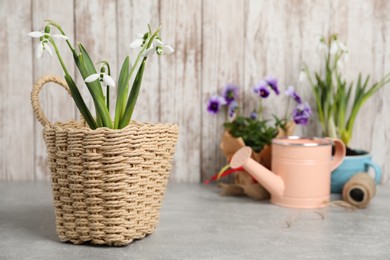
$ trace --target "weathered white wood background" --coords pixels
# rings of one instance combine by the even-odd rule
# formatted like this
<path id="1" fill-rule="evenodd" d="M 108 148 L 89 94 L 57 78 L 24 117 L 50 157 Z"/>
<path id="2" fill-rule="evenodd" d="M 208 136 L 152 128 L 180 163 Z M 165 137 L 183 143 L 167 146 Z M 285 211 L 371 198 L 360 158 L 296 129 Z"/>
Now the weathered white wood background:
<path id="1" fill-rule="evenodd" d="M 295 85 L 303 62 L 316 69 L 320 63 L 316 49 L 318 34 L 339 33 L 341 38 L 350 48 L 350 60 L 344 71 L 349 79 L 355 79 L 359 71 L 378 79 L 390 70 L 390 1 L 384 0 L 226 0 L 193 0 L 189 1 L 171 0 L 72 0 L 0 0 L 0 180 L 32 180 L 47 179 L 49 175 L 46 163 L 46 150 L 41 136 L 42 126 L 34 119 L 29 99 L 30 90 L 34 81 L 46 74 L 62 74 L 59 64 L 55 58 L 34 59 L 34 52 L 37 42 L 26 36 L 29 31 L 42 29 L 46 18 L 50 18 L 60 23 L 72 41 L 83 43 L 95 61 L 106 59 L 113 65 L 113 76 L 117 73 L 125 55 L 130 53 L 129 44 L 139 32 L 145 31 L 147 22 L 155 27 L 162 23 L 162 38 L 175 47 L 175 54 L 168 57 L 154 58 L 148 65 L 135 117 L 139 121 L 177 122 L 180 126 L 181 131 L 171 179 L 182 182 L 196 182 L 209 177 L 225 162 L 218 147 L 223 117 L 211 117 L 206 111 L 206 102 L 211 93 L 220 92 L 226 83 L 232 82 L 241 85 L 241 101 L 247 114 L 254 103 L 250 90 L 254 84 L 268 74 L 278 76 L 283 90 L 287 84 Z M 366 104 L 358 119 L 352 143 L 353 147 L 371 150 L 375 159 L 387 174 L 390 170 L 389 149 L 390 133 L 390 86 L 387 86 Z M 41 102 L 50 120 L 65 120 L 77 117 L 77 112 L 70 98 L 59 88 L 50 84 L 41 95 Z M 65 61 L 82 89 L 83 87 L 79 74 L 75 71 L 71 56 L 64 43 L 60 47 L 65 56 Z M 320 130 L 314 120 L 307 129 L 297 129 L 297 134 L 318 135 Z M 267 103 L 267 112 L 283 113 L 285 104 L 274 101 Z M 303 96 L 314 104 L 309 86 L 304 85 L 299 88 Z"/>

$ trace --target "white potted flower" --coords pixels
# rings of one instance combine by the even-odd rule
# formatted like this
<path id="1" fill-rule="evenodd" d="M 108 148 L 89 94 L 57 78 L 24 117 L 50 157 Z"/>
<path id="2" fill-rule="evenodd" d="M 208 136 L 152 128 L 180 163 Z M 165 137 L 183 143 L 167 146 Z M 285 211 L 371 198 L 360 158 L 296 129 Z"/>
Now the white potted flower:
<path id="1" fill-rule="evenodd" d="M 169 176 L 170 162 L 174 153 L 178 132 L 178 126 L 170 124 L 158 124 L 138 123 L 131 120 L 142 82 L 142 78 L 149 55 L 171 54 L 174 49 L 160 40 L 159 29 L 153 32 L 150 27 L 142 37 L 131 43 L 131 47 L 140 49 L 132 67 L 129 56 L 125 57 L 116 83 L 112 76 L 109 63 L 105 61 L 97 63 L 101 67 L 98 69 L 81 43 L 75 48 L 59 25 L 48 19 L 43 31 L 36 31 L 29 34 L 40 41 L 35 54 L 39 58 L 46 52 L 53 56 L 53 50 L 59 61 L 64 73 L 65 81 L 55 76 L 47 76 L 40 79 L 34 84 L 31 96 L 34 112 L 44 127 L 43 135 L 46 143 L 51 176 L 58 235 L 61 241 L 69 241 L 75 244 L 87 242 L 117 246 L 124 245 L 153 232 L 158 222 L 161 203 Z M 39 101 L 39 92 L 46 82 L 56 82 L 69 92 L 82 116 L 83 120 L 52 123 L 48 121 L 41 109 Z M 68 71 L 55 42 L 55 37 L 65 40 L 74 58 L 76 65 L 86 85 L 78 86 Z M 80 93 L 81 87 L 87 87 L 94 103 L 96 116 L 93 116 Z M 115 118 L 111 118 L 109 110 L 110 90 L 114 86 L 117 91 Z M 51 29 L 57 29 L 61 34 L 51 34 Z"/>
<path id="2" fill-rule="evenodd" d="M 355 122 L 360 110 L 366 101 L 385 85 L 390 82 L 390 74 L 388 74 L 378 81 L 370 84 L 369 81 L 370 76 L 363 77 L 360 72 L 355 82 L 347 82 L 340 71 L 348 59 L 349 53 L 347 48 L 343 43 L 339 41 L 337 35 L 333 34 L 327 38 L 320 37 L 319 48 L 321 56 L 325 63 L 324 69 L 312 74 L 306 65 L 304 72 L 307 76 L 313 91 L 316 102 L 317 111 L 323 135 L 341 139 L 347 147 L 346 157 L 341 165 L 332 173 L 331 190 L 334 193 L 340 193 L 345 183 L 354 175 L 359 172 L 367 172 L 370 167 L 374 169 L 376 182 L 379 183 L 381 179 L 381 170 L 379 166 L 372 161 L 372 157 L 368 151 L 361 150 L 348 147 L 352 138 Z"/>

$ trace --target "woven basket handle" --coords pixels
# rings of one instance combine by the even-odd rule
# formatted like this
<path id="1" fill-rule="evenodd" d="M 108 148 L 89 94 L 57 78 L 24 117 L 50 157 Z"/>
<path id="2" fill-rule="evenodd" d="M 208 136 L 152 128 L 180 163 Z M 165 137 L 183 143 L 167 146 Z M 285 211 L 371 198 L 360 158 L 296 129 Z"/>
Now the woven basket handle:
<path id="1" fill-rule="evenodd" d="M 61 86 L 67 91 L 70 96 L 71 94 L 69 88 L 66 82 L 61 78 L 60 77 L 51 75 L 52 76 L 46 76 L 42 77 L 36 81 L 33 87 L 31 94 L 31 101 L 33 109 L 35 115 L 39 121 L 43 126 L 51 126 L 51 124 L 44 113 L 41 107 L 41 105 L 39 101 L 39 95 L 41 90 L 45 84 L 51 82 L 56 83 Z"/>

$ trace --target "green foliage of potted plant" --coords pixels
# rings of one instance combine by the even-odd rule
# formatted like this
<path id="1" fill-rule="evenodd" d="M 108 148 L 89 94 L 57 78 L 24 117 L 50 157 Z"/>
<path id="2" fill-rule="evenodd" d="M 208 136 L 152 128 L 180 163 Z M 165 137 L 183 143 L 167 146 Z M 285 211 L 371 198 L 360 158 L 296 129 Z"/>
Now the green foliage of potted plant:
<path id="1" fill-rule="evenodd" d="M 359 156 L 352 159 L 347 157 L 344 162 L 332 175 L 332 192 L 340 192 L 345 182 L 355 173 L 361 171 L 367 171 L 370 165 L 375 169 L 377 182 L 379 182 L 381 174 L 379 167 L 371 161 L 371 157 L 366 151 L 354 150 L 348 147 L 352 138 L 355 124 L 358 115 L 366 101 L 385 85 L 390 82 L 390 74 L 385 75 L 383 78 L 376 82 L 370 84 L 370 76 L 363 77 L 360 72 L 357 78 L 356 82 L 348 82 L 341 73 L 341 69 L 348 60 L 349 53 L 347 48 L 343 43 L 339 41 L 337 35 L 333 34 L 327 38 L 321 37 L 319 45 L 319 49 L 321 56 L 325 63 L 324 70 L 311 73 L 309 68 L 305 65 L 305 71 L 314 94 L 319 121 L 321 126 L 323 135 L 340 139 L 347 145 L 347 156 Z M 355 168 L 348 171 L 343 168 Z"/>

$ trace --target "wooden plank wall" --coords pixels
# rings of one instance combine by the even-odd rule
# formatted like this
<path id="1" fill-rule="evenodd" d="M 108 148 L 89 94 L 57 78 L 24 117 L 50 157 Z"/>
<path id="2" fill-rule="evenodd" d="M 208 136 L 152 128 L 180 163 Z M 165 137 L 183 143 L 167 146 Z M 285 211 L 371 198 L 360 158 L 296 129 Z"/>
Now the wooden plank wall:
<path id="1" fill-rule="evenodd" d="M 297 85 L 299 71 L 305 61 L 311 68 L 318 68 L 320 64 L 316 50 L 317 39 L 320 34 L 339 33 L 340 39 L 349 45 L 350 55 L 349 64 L 343 69 L 348 79 L 355 79 L 359 70 L 377 80 L 390 70 L 390 2 L 386 0 L 333 0 L 329 1 L 313 0 L 193 0 L 189 1 L 171 0 L 75 0 L 71 1 L 53 0 L 0 0 L 0 120 L 0 180 L 37 180 L 49 178 L 45 147 L 41 136 L 42 126 L 34 119 L 29 99 L 29 94 L 34 81 L 46 74 L 62 74 L 57 59 L 45 57 L 39 61 L 33 57 L 37 42 L 26 36 L 29 31 L 42 29 L 44 18 L 51 18 L 59 22 L 68 34 L 72 42 L 83 42 L 95 61 L 106 59 L 111 62 L 113 75 L 117 75 L 125 54 L 131 54 L 129 44 L 138 33 L 145 31 L 147 22 L 156 27 L 162 23 L 162 38 L 175 47 L 175 54 L 168 57 L 154 58 L 148 64 L 138 105 L 135 112 L 135 119 L 141 121 L 178 122 L 181 131 L 171 179 L 180 182 L 198 182 L 209 177 L 225 163 L 218 146 L 224 117 L 211 117 L 206 111 L 207 98 L 213 93 L 220 92 L 226 83 L 234 83 L 241 86 L 241 103 L 245 113 L 249 113 L 255 103 L 249 91 L 255 83 L 268 74 L 277 75 L 283 89 L 288 85 Z M 357 121 L 351 146 L 371 150 L 375 159 L 387 174 L 390 170 L 389 156 L 390 122 L 387 118 L 390 110 L 390 85 L 366 103 Z M 70 98 L 54 85 L 49 85 L 41 96 L 41 101 L 49 120 L 66 120 L 79 116 Z M 82 81 L 72 62 L 72 57 L 62 42 L 59 49 L 66 54 L 63 59 L 81 87 Z M 320 135 L 318 125 L 314 119 L 307 128 L 298 128 L 296 134 Z M 283 113 L 286 104 L 271 100 L 267 107 L 267 113 Z M 309 85 L 300 85 L 299 92 L 314 105 Z M 83 95 L 88 98 L 88 93 L 83 89 Z"/>

